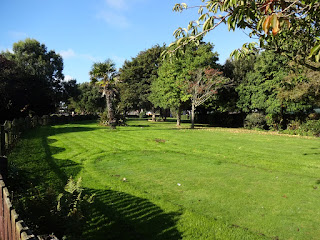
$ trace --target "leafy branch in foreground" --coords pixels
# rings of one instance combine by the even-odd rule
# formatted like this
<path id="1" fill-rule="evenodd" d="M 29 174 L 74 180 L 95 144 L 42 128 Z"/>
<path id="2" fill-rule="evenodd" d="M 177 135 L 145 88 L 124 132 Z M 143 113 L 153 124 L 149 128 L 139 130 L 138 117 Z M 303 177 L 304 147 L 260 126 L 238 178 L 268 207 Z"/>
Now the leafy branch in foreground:
<path id="1" fill-rule="evenodd" d="M 200 4 L 195 6 L 189 6 L 185 3 L 179 3 L 174 6 L 173 11 L 181 12 L 190 9 L 194 8 L 198 9 L 199 19 L 189 22 L 188 28 L 178 28 L 173 34 L 178 40 L 170 45 L 170 49 L 165 53 L 171 54 L 184 49 L 186 45 L 193 41 L 198 42 L 208 33 L 223 23 L 227 25 L 229 30 L 242 29 L 250 30 L 249 37 L 257 36 L 259 39 L 260 47 L 264 48 L 265 44 L 271 42 L 277 38 L 283 38 L 286 44 L 295 45 L 297 38 L 294 36 L 304 35 L 308 35 L 308 49 L 302 54 L 303 58 L 319 62 L 320 58 L 320 41 L 317 41 L 320 34 L 319 17 L 320 19 L 320 3 L 315 0 L 300 1 L 292 0 L 262 0 L 258 1 L 252 0 L 245 0 L 241 1 L 231 0 L 199 0 Z M 234 57 L 239 57 L 245 53 L 249 53 L 253 51 L 250 46 L 244 45 L 242 50 L 242 54 L 233 54 Z M 279 46 L 275 46 L 275 50 L 279 50 Z"/>

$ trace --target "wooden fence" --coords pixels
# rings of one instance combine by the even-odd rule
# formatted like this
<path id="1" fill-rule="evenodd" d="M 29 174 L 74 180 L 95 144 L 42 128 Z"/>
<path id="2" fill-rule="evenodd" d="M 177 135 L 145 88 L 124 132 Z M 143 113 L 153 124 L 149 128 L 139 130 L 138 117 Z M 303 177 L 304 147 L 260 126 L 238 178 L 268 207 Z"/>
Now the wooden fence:
<path id="1" fill-rule="evenodd" d="M 71 123 L 71 122 L 87 120 L 92 120 L 97 119 L 97 115 L 77 115 L 73 116 L 55 115 L 50 116 L 46 115 L 42 117 L 37 116 L 15 119 L 12 121 L 7 121 L 1 126 L 0 133 L 0 156 L 6 155 L 7 151 L 12 148 L 19 137 L 21 133 L 29 129 L 39 126 L 53 125 Z"/>
<path id="2" fill-rule="evenodd" d="M 19 217 L 19 216 L 13 208 L 10 200 L 8 188 L 5 186 L 4 179 L 0 173 L 0 239 L 3 240 L 39 240 L 38 236 L 33 235 L 29 228 L 25 224 Z"/>
<path id="3" fill-rule="evenodd" d="M 16 119 L 12 121 L 7 121 L 2 125 L 0 125 L 0 240 L 37 240 L 42 239 L 37 236 L 33 235 L 32 232 L 19 217 L 19 216 L 13 208 L 10 199 L 9 191 L 5 185 L 5 181 L 8 173 L 8 161 L 6 155 L 10 149 L 12 149 L 23 131 L 40 126 L 63 124 L 79 121 L 97 119 L 97 116 L 93 115 L 83 115 L 67 116 L 51 115 L 53 116 L 31 117 Z M 54 237 L 52 238 L 45 238 L 48 239 L 55 239 Z"/>

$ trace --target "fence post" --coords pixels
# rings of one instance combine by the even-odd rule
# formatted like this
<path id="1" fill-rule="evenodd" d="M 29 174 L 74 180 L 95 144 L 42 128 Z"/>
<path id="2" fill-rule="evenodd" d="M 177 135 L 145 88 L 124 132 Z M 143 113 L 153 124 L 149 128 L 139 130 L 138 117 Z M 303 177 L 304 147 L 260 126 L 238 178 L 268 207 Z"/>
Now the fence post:
<path id="1" fill-rule="evenodd" d="M 0 128 L 1 132 L 0 130 L 0 136 L 1 134 L 0 139 L 0 156 L 6 155 L 5 154 L 5 138 L 4 125 L 1 125 Z"/>
<path id="2" fill-rule="evenodd" d="M 5 184 L 3 180 L 1 178 L 0 183 L 0 237 L 1 239 L 5 239 L 5 227 L 4 210 L 4 200 L 3 189 L 5 188 Z"/>
<path id="3" fill-rule="evenodd" d="M 5 182 L 6 178 L 7 180 L 8 172 L 8 160 L 6 156 L 0 156 L 0 173 L 2 176 Z"/>
<path id="4" fill-rule="evenodd" d="M 11 228 L 11 211 L 12 205 L 9 199 L 9 192 L 7 188 L 5 187 L 3 190 L 4 211 L 5 229 L 4 231 L 5 235 L 5 239 L 11 239 L 10 236 L 12 231 Z"/>
<path id="5" fill-rule="evenodd" d="M 11 209 L 11 231 L 12 239 L 16 240 L 17 238 L 17 224 L 19 216 L 16 212 L 15 209 Z"/>

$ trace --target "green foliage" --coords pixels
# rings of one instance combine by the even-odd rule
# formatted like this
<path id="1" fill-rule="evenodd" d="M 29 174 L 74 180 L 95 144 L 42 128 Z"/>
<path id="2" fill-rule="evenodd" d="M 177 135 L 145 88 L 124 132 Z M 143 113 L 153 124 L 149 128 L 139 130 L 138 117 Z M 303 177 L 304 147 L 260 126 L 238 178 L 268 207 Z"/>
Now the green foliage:
<path id="1" fill-rule="evenodd" d="M 103 112 L 105 108 L 105 99 L 103 99 L 100 92 L 99 91 L 99 86 L 87 83 L 83 83 L 78 85 L 79 93 L 75 98 L 70 99 L 71 103 L 68 108 L 74 109 L 76 112 L 81 113 L 92 113 Z"/>
<path id="2" fill-rule="evenodd" d="M 273 131 L 278 131 L 282 130 L 285 126 L 284 127 L 284 122 L 283 115 L 275 113 L 268 113 L 266 117 L 267 124 L 269 129 Z"/>
<path id="3" fill-rule="evenodd" d="M 116 97 L 116 86 L 118 82 L 118 74 L 115 67 L 115 63 L 110 59 L 108 59 L 104 62 L 98 62 L 94 63 L 90 72 L 91 83 L 99 86 L 103 96 L 105 97 L 106 105 L 107 118 L 108 120 L 107 124 L 112 128 L 116 128 L 117 122 L 118 122 L 116 116 L 115 112 L 116 106 L 115 107 Z"/>
<path id="4" fill-rule="evenodd" d="M 288 73 L 285 67 L 286 58 L 278 56 L 269 52 L 263 52 L 258 58 L 254 66 L 254 70 L 247 73 L 244 82 L 243 80 L 237 89 L 239 96 L 238 106 L 245 112 L 249 112 L 254 110 L 258 110 L 266 113 L 281 114 L 282 102 L 277 97 L 279 90 L 284 78 Z"/>
<path id="5" fill-rule="evenodd" d="M 304 111 L 309 112 L 314 106 L 318 106 L 320 102 L 320 72 L 301 67 L 297 69 L 289 74 L 284 80 L 285 80 L 278 97 L 284 101 L 302 105 L 304 106 Z M 295 111 L 294 107 L 289 111 Z"/>
<path id="6" fill-rule="evenodd" d="M 81 186 L 82 178 L 80 178 L 76 181 L 71 177 L 70 177 L 64 189 L 64 192 L 59 194 L 57 200 L 57 212 L 59 219 L 65 223 L 64 230 L 65 235 L 63 239 L 77 239 L 83 234 L 79 231 L 75 231 L 75 229 L 80 229 L 84 227 L 85 223 L 85 217 L 84 219 L 86 209 L 88 209 L 88 205 L 93 203 L 94 194 L 90 195 L 84 195 L 83 190 Z"/>
<path id="7" fill-rule="evenodd" d="M 320 137 L 320 120 L 306 120 L 305 122 L 297 121 L 291 121 L 288 125 L 287 129 L 284 131 L 283 132 L 285 133 L 297 135 L 308 136 L 315 136 Z"/>
<path id="8" fill-rule="evenodd" d="M 139 118 L 146 118 L 147 117 L 146 112 L 147 111 L 140 111 L 139 116 Z"/>
<path id="9" fill-rule="evenodd" d="M 301 127 L 304 132 L 307 132 L 312 134 L 312 135 L 320 137 L 320 121 L 318 120 L 307 120 L 306 122 L 302 124 L 302 127 Z"/>
<path id="10" fill-rule="evenodd" d="M 246 74 L 251 71 L 253 71 L 254 66 L 257 56 L 257 54 L 245 59 L 228 59 L 222 67 L 222 71 L 224 76 L 229 79 L 229 84 L 224 86 L 212 97 L 211 101 L 209 100 L 205 105 L 209 112 L 213 110 L 221 112 L 239 112 L 240 110 L 237 104 L 239 97 L 238 93 L 236 90 L 241 83 L 245 81 Z"/>
<path id="11" fill-rule="evenodd" d="M 266 127 L 266 116 L 264 114 L 260 113 L 251 113 L 247 115 L 244 121 L 244 127 L 250 129 L 254 129 L 256 128 L 261 129 L 265 129 Z"/>
<path id="12" fill-rule="evenodd" d="M 246 73 L 245 77 L 236 89 L 238 93 L 239 97 L 237 105 L 244 112 L 258 111 L 267 114 L 267 122 L 270 128 L 273 129 L 278 130 L 285 127 L 285 114 L 292 113 L 297 115 L 302 113 L 311 111 L 319 95 L 317 91 L 311 90 L 313 86 L 317 86 L 317 81 L 313 80 L 308 80 L 308 76 L 298 68 L 294 72 L 289 65 L 291 63 L 286 57 L 281 56 L 269 51 L 265 51 L 260 54 L 254 64 L 254 69 Z M 316 79 L 314 75 L 312 79 Z"/>
<path id="13" fill-rule="evenodd" d="M 190 99 L 190 95 L 187 90 L 189 85 L 189 81 L 191 78 L 191 73 L 200 68 L 208 67 L 217 68 L 218 53 L 212 52 L 213 46 L 209 43 L 201 43 L 199 46 L 193 45 L 188 46 L 185 53 L 179 57 L 165 60 L 162 64 L 158 71 L 159 77 L 152 83 L 151 90 L 151 94 L 149 98 L 154 105 L 165 109 L 168 108 L 173 108 L 177 109 L 181 107 L 182 103 L 186 102 Z"/>
<path id="14" fill-rule="evenodd" d="M 2 52 L 0 55 L 0 104 L 1 117 L 13 118 L 27 115 L 31 111 L 39 115 L 54 113 L 56 107 L 59 103 L 72 95 L 72 88 L 75 88 L 75 84 L 71 84 L 67 87 L 62 81 L 64 77 L 62 73 L 63 67 L 63 61 L 61 56 L 52 50 L 48 51 L 46 46 L 33 39 L 26 39 L 13 44 L 13 52 Z"/>
<path id="15" fill-rule="evenodd" d="M 92 67 L 91 71 L 89 73 L 91 80 L 92 83 L 97 83 L 99 86 L 104 87 L 105 85 L 112 84 L 115 82 L 115 77 L 117 73 L 116 71 L 115 64 L 111 59 L 108 59 L 104 62 L 95 62 Z"/>
<path id="16" fill-rule="evenodd" d="M 61 101 L 62 101 L 69 105 L 72 98 L 76 99 L 79 95 L 80 93 L 79 86 L 76 81 L 75 79 L 72 79 L 68 81 L 63 81 L 61 82 L 61 86 L 63 90 L 62 92 Z"/>
<path id="17" fill-rule="evenodd" d="M 132 61 L 125 61 L 124 65 L 120 70 L 120 82 L 119 86 L 120 92 L 120 108 L 125 111 L 134 110 L 138 110 L 142 109 L 147 110 L 152 110 L 153 104 L 149 100 L 150 91 L 151 84 L 158 76 L 158 69 L 161 64 L 161 60 L 160 56 L 164 48 L 157 45 L 151 48 L 141 52 L 135 57 L 130 60 Z"/>
<path id="18" fill-rule="evenodd" d="M 311 59 L 319 63 L 320 55 L 318 38 L 320 34 L 320 29 L 319 20 L 320 14 L 318 1 L 276 1 L 270 0 L 256 1 L 252 0 L 248 1 L 236 1 L 230 0 L 226 1 L 216 0 L 198 0 L 199 4 L 194 3 L 194 7 L 184 4 L 177 3 L 172 10 L 181 12 L 191 8 L 198 8 L 198 19 L 189 23 L 188 28 L 179 28 L 173 33 L 178 40 L 172 45 L 172 49 L 167 52 L 171 53 L 182 49 L 191 42 L 196 42 L 209 32 L 214 30 L 219 25 L 225 23 L 229 31 L 237 28 L 242 29 L 251 30 L 249 37 L 255 36 L 259 38 L 259 42 L 260 48 L 265 48 L 266 43 L 269 45 L 267 49 L 272 49 L 278 53 L 282 53 L 290 55 L 301 63 L 309 65 Z M 244 44 L 241 50 L 233 52 L 233 56 L 239 57 L 253 53 L 256 51 L 255 43 Z M 272 35 L 269 31 L 272 30 Z M 320 64 L 317 64 L 318 69 Z"/>

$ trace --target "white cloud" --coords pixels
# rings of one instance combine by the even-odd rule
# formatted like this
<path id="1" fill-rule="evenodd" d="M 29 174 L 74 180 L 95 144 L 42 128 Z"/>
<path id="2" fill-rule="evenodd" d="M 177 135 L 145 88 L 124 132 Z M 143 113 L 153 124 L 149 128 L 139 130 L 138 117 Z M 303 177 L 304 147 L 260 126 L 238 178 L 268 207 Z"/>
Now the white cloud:
<path id="1" fill-rule="evenodd" d="M 88 54 L 80 54 L 79 57 L 89 60 L 95 62 L 99 61 L 99 58 L 93 56 Z"/>
<path id="2" fill-rule="evenodd" d="M 14 39 L 20 39 L 18 40 L 23 39 L 24 39 L 28 37 L 28 34 L 23 32 L 14 31 L 10 31 L 9 34 L 10 37 Z"/>
<path id="3" fill-rule="evenodd" d="M 76 56 L 75 52 L 71 49 L 67 49 L 69 50 L 63 50 L 58 53 L 64 58 L 71 58 Z"/>
<path id="4" fill-rule="evenodd" d="M 98 61 L 98 58 L 91 56 L 93 55 L 87 54 L 82 54 L 76 53 L 73 49 L 70 49 L 66 50 L 62 50 L 58 53 L 65 59 L 71 58 L 84 59 L 92 61 Z"/>
<path id="5" fill-rule="evenodd" d="M 127 4 L 125 0 L 105 0 L 108 6 L 115 9 L 123 10 L 127 9 L 128 4 Z"/>
<path id="6" fill-rule="evenodd" d="M 100 19 L 102 19 L 109 25 L 121 28 L 128 28 L 130 25 L 126 17 L 122 14 L 118 13 L 118 14 L 108 11 L 102 11 L 96 16 Z"/>

